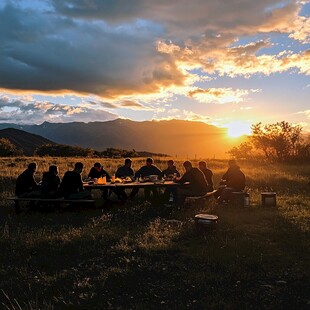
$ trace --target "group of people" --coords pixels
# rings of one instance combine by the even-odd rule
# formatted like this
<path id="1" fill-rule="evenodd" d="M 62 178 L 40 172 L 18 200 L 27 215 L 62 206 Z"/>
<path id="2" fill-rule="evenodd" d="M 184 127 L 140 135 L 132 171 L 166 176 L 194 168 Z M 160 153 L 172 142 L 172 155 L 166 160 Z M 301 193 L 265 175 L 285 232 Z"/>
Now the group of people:
<path id="1" fill-rule="evenodd" d="M 115 178 L 124 178 L 129 177 L 133 180 L 146 178 L 151 175 L 155 175 L 159 178 L 172 178 L 176 183 L 180 183 L 180 187 L 167 187 L 161 197 L 157 187 L 153 186 L 144 189 L 144 195 L 146 200 L 151 201 L 161 201 L 168 204 L 171 200 L 178 204 L 184 204 L 186 197 L 201 196 L 213 191 L 216 198 L 219 203 L 229 200 L 232 192 L 245 190 L 245 178 L 244 174 L 240 169 L 235 160 L 228 161 L 229 167 L 223 176 L 218 190 L 214 191 L 213 173 L 207 166 L 206 161 L 199 161 L 198 167 L 194 167 L 190 161 L 185 161 L 183 165 L 185 172 L 182 176 L 174 164 L 173 160 L 167 160 L 167 168 L 162 171 L 155 165 L 153 158 L 147 158 L 145 164 L 135 172 L 132 168 L 132 159 L 126 158 L 123 166 L 119 167 L 115 173 Z M 61 181 L 59 174 L 58 167 L 54 165 L 50 166 L 48 171 L 43 173 L 42 181 L 37 183 L 34 176 L 37 168 L 36 163 L 30 163 L 25 171 L 19 175 L 16 181 L 16 187 L 15 192 L 17 196 L 37 197 L 41 196 L 51 198 L 65 197 L 67 199 L 86 199 L 91 197 L 90 191 L 84 189 L 81 173 L 82 173 L 84 166 L 82 162 L 76 162 L 73 170 L 66 171 Z M 108 181 L 112 180 L 110 174 L 105 170 L 101 164 L 97 162 L 90 170 L 88 174 L 88 179 L 98 179 L 104 175 Z M 134 187 L 128 196 L 124 188 L 117 188 L 113 189 L 119 200 L 123 202 L 136 196 L 139 191 L 139 187 Z M 108 202 L 110 192 L 106 189 L 102 189 L 102 197 Z"/>
<path id="2" fill-rule="evenodd" d="M 64 197 L 68 199 L 79 199 L 88 198 L 91 196 L 89 191 L 84 190 L 81 174 L 84 166 L 80 161 L 74 164 L 74 169 L 65 173 L 62 180 L 60 179 L 57 165 L 51 165 L 48 171 L 44 172 L 40 183 L 37 183 L 35 179 L 35 174 L 37 167 L 36 163 L 30 163 L 25 171 L 24 171 L 17 177 L 15 190 L 15 194 L 19 197 L 36 197 L 55 198 Z"/>

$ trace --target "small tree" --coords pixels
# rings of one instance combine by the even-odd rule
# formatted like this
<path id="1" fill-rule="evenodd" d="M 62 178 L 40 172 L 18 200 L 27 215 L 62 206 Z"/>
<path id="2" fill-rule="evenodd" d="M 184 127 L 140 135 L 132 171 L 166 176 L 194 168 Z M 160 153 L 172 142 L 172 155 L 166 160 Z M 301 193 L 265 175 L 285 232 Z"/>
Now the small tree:
<path id="1" fill-rule="evenodd" d="M 233 147 L 232 149 L 227 152 L 232 157 L 240 160 L 241 159 L 251 159 L 255 156 L 254 154 L 253 145 L 248 141 L 242 143 L 238 146 Z"/>
<path id="2" fill-rule="evenodd" d="M 302 129 L 301 125 L 293 125 L 283 121 L 272 124 L 263 125 L 260 123 L 254 124 L 251 128 L 253 134 L 249 136 L 247 141 L 231 149 L 228 153 L 232 156 L 238 159 L 256 159 L 263 157 L 268 160 L 277 161 L 300 160 L 308 160 L 310 157 L 310 143 L 303 142 Z"/>
<path id="3" fill-rule="evenodd" d="M 3 157 L 14 156 L 18 156 L 22 155 L 22 151 L 17 150 L 16 146 L 10 142 L 11 141 L 5 138 L 0 138 L 0 156 Z"/>
<path id="4" fill-rule="evenodd" d="M 249 138 L 254 148 L 262 151 L 267 159 L 283 161 L 288 159 L 293 158 L 297 155 L 298 145 L 302 144 L 302 135 L 301 137 L 302 127 L 299 125 L 292 125 L 287 122 L 283 121 L 274 124 L 264 125 L 261 123 L 256 124 L 251 127 L 252 131 L 252 134 Z"/>

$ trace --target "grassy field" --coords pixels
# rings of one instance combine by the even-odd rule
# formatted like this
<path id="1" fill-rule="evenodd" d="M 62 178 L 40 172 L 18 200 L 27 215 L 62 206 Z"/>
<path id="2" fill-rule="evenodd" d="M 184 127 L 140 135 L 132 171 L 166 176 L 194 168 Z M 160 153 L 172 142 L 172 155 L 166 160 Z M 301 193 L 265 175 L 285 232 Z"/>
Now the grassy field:
<path id="1" fill-rule="evenodd" d="M 97 159 L 26 158 L 0 159 L 0 193 L 1 197 L 0 222 L 0 303 L 3 309 L 304 309 L 310 308 L 310 240 L 309 236 L 310 212 L 310 165 L 302 166 L 240 163 L 246 175 L 251 198 L 251 208 L 224 206 L 216 206 L 213 200 L 194 205 L 190 203 L 181 208 L 152 205 L 144 201 L 142 196 L 124 206 L 116 206 L 110 211 L 99 208 L 89 210 L 81 209 L 77 210 L 59 209 L 48 212 L 22 212 L 19 216 L 14 213 L 12 206 L 5 198 L 13 194 L 16 176 L 33 160 L 38 163 L 38 180 L 50 164 L 59 164 L 61 175 L 79 159 L 85 163 L 85 174 Z M 219 221 L 216 230 L 203 232 L 196 230 L 193 219 L 194 215 L 201 212 L 219 215 Z M 277 192 L 277 207 L 261 207 L 261 192 L 266 190 L 272 190 Z M 214 172 L 216 185 L 226 168 L 226 161 L 210 160 L 209 165 Z M 124 160 L 101 160 L 105 169 L 112 173 Z M 156 159 L 156 164 L 163 170 L 167 159 Z M 137 169 L 143 162 L 143 159 L 133 161 L 133 168 Z M 182 159 L 176 163 L 182 173 Z"/>

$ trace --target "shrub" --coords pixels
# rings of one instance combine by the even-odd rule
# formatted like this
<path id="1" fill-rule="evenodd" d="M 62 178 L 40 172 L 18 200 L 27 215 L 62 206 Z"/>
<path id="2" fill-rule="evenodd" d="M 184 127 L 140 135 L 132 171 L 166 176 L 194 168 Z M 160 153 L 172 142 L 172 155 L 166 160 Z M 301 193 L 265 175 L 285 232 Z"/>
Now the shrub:
<path id="1" fill-rule="evenodd" d="M 22 155 L 22 151 L 18 150 L 17 149 L 15 145 L 11 143 L 8 139 L 2 138 L 0 138 L 0 156 L 3 157 L 14 156 L 18 156 Z"/>

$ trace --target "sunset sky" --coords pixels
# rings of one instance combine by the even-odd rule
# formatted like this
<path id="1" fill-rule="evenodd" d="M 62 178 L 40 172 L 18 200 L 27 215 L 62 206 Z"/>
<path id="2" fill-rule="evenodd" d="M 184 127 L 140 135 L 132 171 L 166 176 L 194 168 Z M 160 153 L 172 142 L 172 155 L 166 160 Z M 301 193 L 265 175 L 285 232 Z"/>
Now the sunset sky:
<path id="1" fill-rule="evenodd" d="M 139 121 L 169 119 L 197 120 L 222 127 L 229 127 L 236 123 L 245 133 L 250 125 L 258 122 L 271 123 L 284 120 L 293 123 L 299 123 L 310 133 L 310 22 L 309 18 L 310 1 L 241 0 L 69 0 L 0 0 L 0 122 L 39 124 L 43 122 L 104 121 L 120 117 Z"/>

